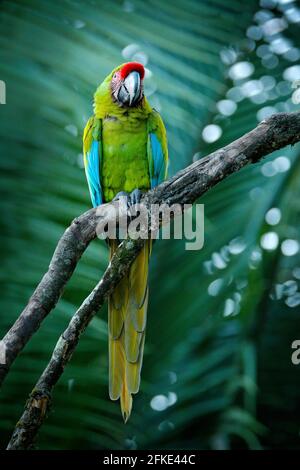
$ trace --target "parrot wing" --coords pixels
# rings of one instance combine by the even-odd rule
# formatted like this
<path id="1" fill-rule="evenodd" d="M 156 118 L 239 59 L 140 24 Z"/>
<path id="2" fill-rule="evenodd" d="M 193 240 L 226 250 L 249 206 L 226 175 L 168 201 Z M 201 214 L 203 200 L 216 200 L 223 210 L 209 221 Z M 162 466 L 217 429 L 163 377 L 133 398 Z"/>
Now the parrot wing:
<path id="1" fill-rule="evenodd" d="M 166 132 L 164 124 L 158 112 L 153 110 L 149 118 L 148 123 L 148 144 L 147 151 L 149 166 L 149 170 L 151 182 L 151 188 L 156 186 L 166 179 L 167 175 L 168 163 L 168 156 Z"/>
<path id="2" fill-rule="evenodd" d="M 101 126 L 101 120 L 95 117 L 91 117 L 88 121 L 84 130 L 83 139 L 83 150 L 85 171 L 93 207 L 96 207 L 102 204 L 103 200 L 100 176 L 101 163 L 102 157 Z"/>

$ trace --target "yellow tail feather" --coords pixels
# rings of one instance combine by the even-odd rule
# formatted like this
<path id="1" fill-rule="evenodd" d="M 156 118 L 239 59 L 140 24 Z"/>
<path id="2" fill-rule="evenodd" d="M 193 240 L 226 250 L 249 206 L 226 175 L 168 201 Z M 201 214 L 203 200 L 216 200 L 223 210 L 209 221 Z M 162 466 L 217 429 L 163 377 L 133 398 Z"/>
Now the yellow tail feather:
<path id="1" fill-rule="evenodd" d="M 109 317 L 108 321 L 109 327 L 109 393 L 112 400 L 120 399 L 121 410 L 125 423 L 131 414 L 132 406 L 132 394 L 138 393 L 140 382 L 140 377 L 143 355 L 148 299 L 148 268 L 151 245 L 151 240 L 145 246 L 132 265 L 128 274 L 119 284 L 109 299 Z M 110 258 L 113 255 L 118 245 L 116 241 L 110 241 Z"/>
<path id="2" fill-rule="evenodd" d="M 130 416 L 132 408 L 132 396 L 127 387 L 126 382 L 127 381 L 124 381 L 121 395 L 120 400 L 122 415 L 125 423 L 126 423 Z"/>

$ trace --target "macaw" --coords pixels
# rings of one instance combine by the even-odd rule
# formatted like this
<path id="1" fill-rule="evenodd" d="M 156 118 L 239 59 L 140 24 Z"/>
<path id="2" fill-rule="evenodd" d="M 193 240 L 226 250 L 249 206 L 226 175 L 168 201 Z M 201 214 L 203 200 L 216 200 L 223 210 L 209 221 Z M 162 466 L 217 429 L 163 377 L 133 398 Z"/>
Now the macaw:
<path id="1" fill-rule="evenodd" d="M 142 64 L 135 62 L 129 62 L 116 67 L 105 79 L 94 94 L 94 114 L 87 122 L 83 136 L 83 148 L 85 171 L 92 203 L 94 207 L 125 194 L 131 204 L 138 202 L 142 193 L 154 187 L 164 180 L 167 175 L 168 155 L 166 129 L 158 112 L 152 108 L 144 95 L 143 86 L 145 70 Z M 128 420 L 132 407 L 132 395 L 138 392 L 140 384 L 140 377 L 143 355 L 148 299 L 148 267 L 152 241 L 149 240 L 132 265 L 128 274 L 119 284 L 109 299 L 108 306 L 109 350 L 109 395 L 112 400 L 119 400 L 124 421 Z M 111 258 L 118 246 L 119 240 L 108 240 Z"/>

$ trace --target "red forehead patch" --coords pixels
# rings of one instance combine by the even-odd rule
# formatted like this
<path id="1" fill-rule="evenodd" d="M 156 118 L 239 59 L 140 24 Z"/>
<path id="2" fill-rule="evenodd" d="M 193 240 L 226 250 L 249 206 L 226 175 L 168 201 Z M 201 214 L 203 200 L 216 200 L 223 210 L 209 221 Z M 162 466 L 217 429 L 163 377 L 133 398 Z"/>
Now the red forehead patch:
<path id="1" fill-rule="evenodd" d="M 140 75 L 141 79 L 143 79 L 145 74 L 145 70 L 143 65 L 137 62 L 129 62 L 125 64 L 120 71 L 121 78 L 124 79 L 133 71 L 137 71 Z"/>

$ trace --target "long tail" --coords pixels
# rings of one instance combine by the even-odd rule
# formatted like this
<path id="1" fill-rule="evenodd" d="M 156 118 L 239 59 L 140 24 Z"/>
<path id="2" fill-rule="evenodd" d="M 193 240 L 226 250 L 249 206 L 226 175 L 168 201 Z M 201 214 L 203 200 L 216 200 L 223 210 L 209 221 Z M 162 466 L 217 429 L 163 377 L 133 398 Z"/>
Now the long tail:
<path id="1" fill-rule="evenodd" d="M 128 275 L 121 281 L 109 299 L 109 312 L 108 316 L 109 330 L 109 393 L 112 400 L 120 399 L 121 410 L 125 423 L 131 414 L 132 404 L 132 395 L 138 392 L 140 384 L 140 375 L 143 356 L 148 300 L 148 269 L 151 246 L 151 241 L 145 243 L 145 246 L 132 265 Z M 110 258 L 113 255 L 118 245 L 117 241 L 111 239 L 110 243 Z"/>

